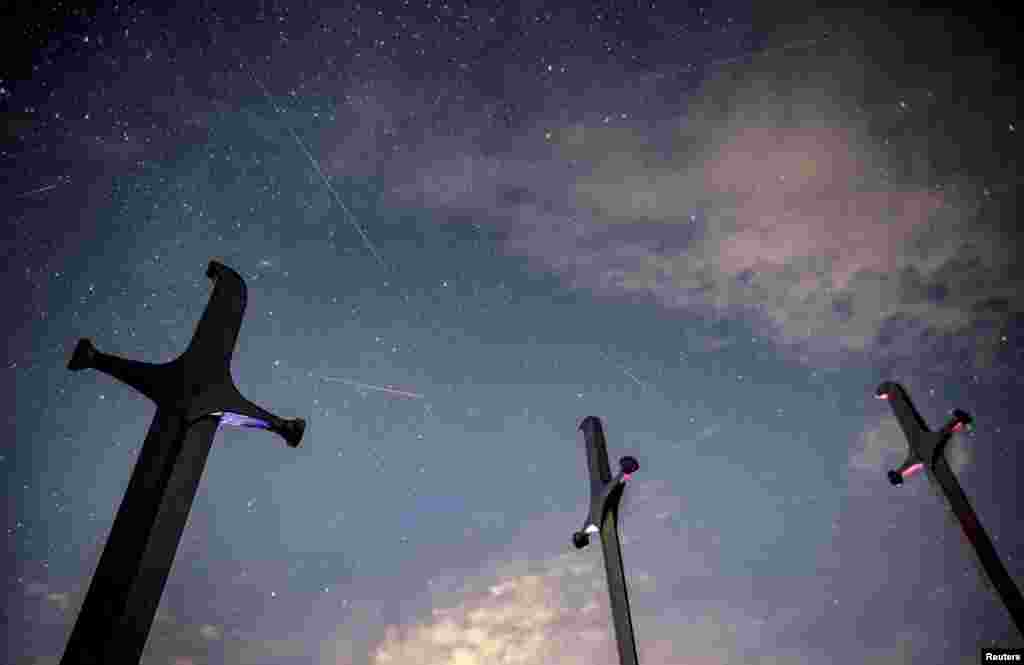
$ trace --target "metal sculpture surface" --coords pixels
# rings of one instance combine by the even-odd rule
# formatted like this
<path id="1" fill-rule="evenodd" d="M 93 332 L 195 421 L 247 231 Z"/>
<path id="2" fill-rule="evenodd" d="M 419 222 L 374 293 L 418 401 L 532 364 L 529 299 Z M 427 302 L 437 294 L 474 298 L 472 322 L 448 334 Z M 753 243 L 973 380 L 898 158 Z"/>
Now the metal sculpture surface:
<path id="1" fill-rule="evenodd" d="M 1024 636 L 1024 598 L 1004 566 L 944 455 L 944 449 L 954 433 L 970 427 L 973 421 L 970 415 L 960 410 L 954 410 L 950 421 L 937 432 L 932 432 L 914 406 L 904 388 L 899 383 L 883 382 L 876 390 L 875 397 L 889 402 L 908 441 L 909 455 L 899 468 L 886 472 L 891 485 L 900 485 L 910 476 L 922 469 L 945 497 L 965 536 L 986 579 L 1002 600 L 1019 632 Z"/>
<path id="2" fill-rule="evenodd" d="M 579 427 L 584 436 L 591 495 L 590 510 L 581 530 L 573 534 L 573 545 L 580 550 L 587 545 L 591 534 L 599 532 L 602 544 L 613 620 L 621 665 L 638 665 L 638 659 L 628 597 L 617 524 L 619 507 L 626 481 L 639 469 L 639 463 L 634 457 L 625 456 L 620 459 L 620 472 L 613 478 L 611 474 L 604 432 L 599 418 L 591 416 L 584 419 Z"/>
<path id="3" fill-rule="evenodd" d="M 246 304 L 246 287 L 241 275 L 223 264 L 211 261 L 205 274 L 215 282 L 213 292 L 188 348 L 177 359 L 161 364 L 138 362 L 98 352 L 87 338 L 79 340 L 68 365 L 69 370 L 96 369 L 128 385 L 155 402 L 157 408 L 111 530 L 64 653 L 61 665 L 131 664 L 139 662 L 219 424 L 265 429 L 280 434 L 291 448 L 299 446 L 307 423 L 302 419 L 281 419 L 244 398 L 235 386 L 229 371 Z"/>

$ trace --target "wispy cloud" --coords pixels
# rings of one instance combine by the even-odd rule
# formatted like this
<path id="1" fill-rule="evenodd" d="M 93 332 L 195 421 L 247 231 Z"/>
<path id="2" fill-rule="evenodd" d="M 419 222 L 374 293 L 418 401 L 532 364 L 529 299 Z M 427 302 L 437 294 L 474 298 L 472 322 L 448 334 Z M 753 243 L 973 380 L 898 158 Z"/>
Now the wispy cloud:
<path id="1" fill-rule="evenodd" d="M 25 586 L 24 592 L 26 596 L 43 598 L 46 601 L 63 612 L 68 612 L 71 608 L 74 601 L 75 597 L 71 592 L 63 590 L 55 590 L 49 584 L 42 582 L 28 582 Z"/>
<path id="2" fill-rule="evenodd" d="M 554 542 L 556 532 L 566 544 L 562 552 L 534 558 L 509 550 L 475 570 L 465 571 L 444 583 L 431 585 L 430 611 L 389 627 L 371 652 L 372 665 L 395 663 L 455 663 L 473 665 L 480 663 L 511 662 L 534 665 L 553 663 L 612 665 L 618 662 L 600 547 L 576 551 L 569 547 L 567 535 L 577 524 L 585 506 L 578 511 L 548 515 L 524 527 L 516 542 Z M 684 536 L 671 532 L 665 517 L 683 515 L 682 500 L 662 481 L 631 483 L 633 509 L 625 519 L 623 537 L 633 612 L 641 661 L 670 664 L 697 663 L 716 664 L 741 661 L 759 647 L 761 656 L 775 649 L 770 639 L 792 615 L 788 609 L 763 616 L 746 595 L 749 589 L 728 581 L 715 582 L 717 599 L 708 604 L 700 580 L 717 580 L 715 556 L 706 549 L 715 536 L 705 528 L 688 529 Z M 801 655 L 794 654 L 784 662 L 805 662 Z M 680 598 L 678 589 L 685 587 L 689 591 Z"/>
<path id="3" fill-rule="evenodd" d="M 867 90 L 865 80 L 874 64 L 855 30 L 811 43 L 807 49 L 769 51 L 749 64 L 736 63 L 709 79 L 676 109 L 657 104 L 659 118 L 618 113 L 591 120 L 586 108 L 614 107 L 614 84 L 578 94 L 567 107 L 561 97 L 531 114 L 514 140 L 489 139 L 487 110 L 459 109 L 457 123 L 471 129 L 449 136 L 432 132 L 402 155 L 401 163 L 377 156 L 374 169 L 393 183 L 394 200 L 466 215 L 502 229 L 508 251 L 527 254 L 541 267 L 561 273 L 570 284 L 596 293 L 651 297 L 668 308 L 708 308 L 720 315 L 742 314 L 761 324 L 782 347 L 825 353 L 851 351 L 903 355 L 921 353 L 923 336 L 971 334 L 979 363 L 990 362 L 994 329 L 1024 311 L 1013 250 L 1013 232 L 999 214 L 1006 194 L 978 172 L 941 170 L 937 165 L 953 137 L 935 134 L 931 126 L 938 113 L 967 114 L 954 104 L 940 107 L 934 90 L 904 85 Z M 398 108 L 421 101 L 415 84 L 404 85 L 393 80 L 370 105 Z M 655 97 L 670 77 L 622 81 L 618 95 L 640 100 Z M 899 145 L 888 136 L 898 130 L 902 139 Z"/>
<path id="4" fill-rule="evenodd" d="M 597 558 L 569 552 L 540 563 L 505 562 L 466 580 L 457 594 L 437 598 L 438 603 L 430 616 L 408 625 L 387 627 L 383 641 L 373 650 L 372 665 L 454 663 L 465 665 L 504 662 L 528 665 L 552 663 L 612 665 L 618 662 L 602 565 Z M 656 615 L 634 606 L 634 619 L 641 637 L 638 645 L 641 661 L 671 664 L 732 662 L 757 641 L 764 623 L 739 612 L 714 609 L 690 617 L 673 610 L 672 616 Z M 653 589 L 657 582 L 645 573 L 631 575 L 634 597 L 645 597 L 644 589 Z"/>

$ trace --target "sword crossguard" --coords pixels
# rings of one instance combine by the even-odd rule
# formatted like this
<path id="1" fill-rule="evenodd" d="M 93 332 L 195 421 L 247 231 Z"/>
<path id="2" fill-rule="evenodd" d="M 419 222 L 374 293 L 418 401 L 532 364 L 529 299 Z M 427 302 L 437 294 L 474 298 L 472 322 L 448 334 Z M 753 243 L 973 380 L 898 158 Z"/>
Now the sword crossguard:
<path id="1" fill-rule="evenodd" d="M 213 292 L 187 349 L 171 362 L 158 364 L 136 361 L 98 351 L 89 339 L 83 338 L 78 341 L 68 363 L 68 370 L 96 369 L 132 387 L 156 403 L 158 409 L 166 409 L 184 416 L 189 425 L 206 416 L 221 416 L 223 421 L 227 413 L 254 420 L 242 424 L 268 430 L 281 436 L 290 447 L 299 447 L 306 428 L 306 421 L 300 418 L 286 419 L 276 416 L 242 396 L 234 383 L 230 370 L 230 364 L 237 341 L 247 301 L 247 290 L 243 279 L 234 269 L 215 261 L 210 261 L 205 275 L 215 282 Z"/>

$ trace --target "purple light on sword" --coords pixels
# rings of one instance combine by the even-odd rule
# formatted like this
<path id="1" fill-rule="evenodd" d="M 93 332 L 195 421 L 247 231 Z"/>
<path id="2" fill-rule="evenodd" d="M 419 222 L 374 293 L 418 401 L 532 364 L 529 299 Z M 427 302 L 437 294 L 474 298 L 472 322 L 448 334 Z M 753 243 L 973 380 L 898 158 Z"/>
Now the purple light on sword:
<path id="1" fill-rule="evenodd" d="M 264 420 L 230 412 L 218 412 L 213 415 L 220 415 L 220 420 L 219 425 L 224 425 L 228 426 L 266 429 L 270 429 L 270 425 Z"/>

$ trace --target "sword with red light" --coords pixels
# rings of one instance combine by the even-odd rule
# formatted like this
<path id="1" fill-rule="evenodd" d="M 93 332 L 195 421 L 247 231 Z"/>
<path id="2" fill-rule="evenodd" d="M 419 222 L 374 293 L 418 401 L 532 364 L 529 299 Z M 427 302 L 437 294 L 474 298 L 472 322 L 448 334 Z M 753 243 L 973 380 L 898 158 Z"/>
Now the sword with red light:
<path id="1" fill-rule="evenodd" d="M 923 469 L 943 493 L 966 538 L 970 544 L 987 580 L 997 592 L 1010 614 L 1012 621 L 1020 633 L 1024 636 L 1024 598 L 1000 559 L 991 541 L 943 454 L 946 445 L 954 433 L 972 429 L 973 418 L 960 409 L 953 410 L 951 419 L 937 432 L 932 432 L 912 403 L 905 389 L 896 382 L 883 382 L 876 390 L 875 397 L 889 402 L 908 441 L 909 455 L 899 468 L 886 472 L 891 485 L 901 485 L 905 479 Z"/>

